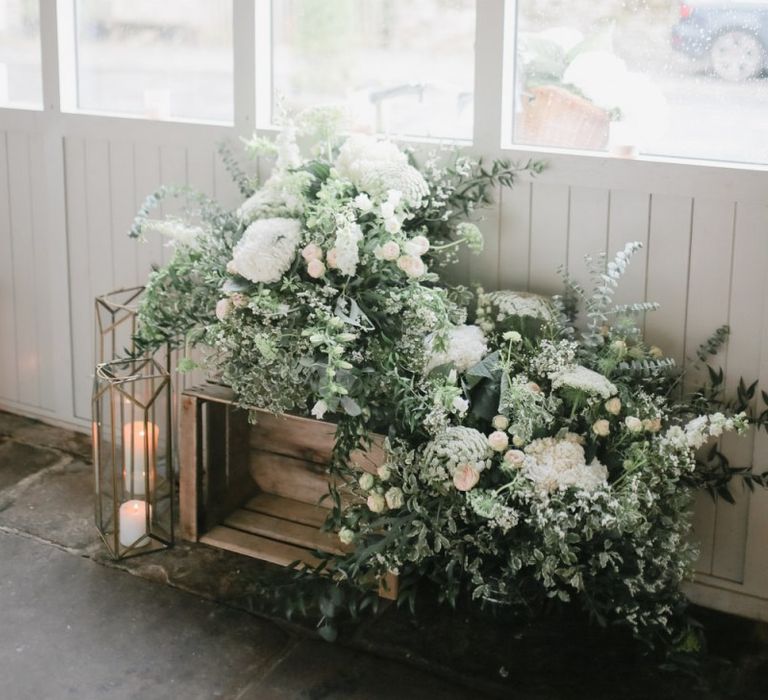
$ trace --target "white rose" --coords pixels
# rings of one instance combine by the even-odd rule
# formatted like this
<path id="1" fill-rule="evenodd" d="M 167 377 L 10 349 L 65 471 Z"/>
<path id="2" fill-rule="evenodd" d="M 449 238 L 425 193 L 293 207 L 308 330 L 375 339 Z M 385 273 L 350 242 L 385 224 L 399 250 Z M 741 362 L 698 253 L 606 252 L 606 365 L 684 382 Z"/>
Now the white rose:
<path id="1" fill-rule="evenodd" d="M 223 321 L 231 312 L 233 308 L 233 304 L 229 298 L 223 298 L 218 301 L 215 308 L 215 315 L 219 321 Z"/>
<path id="2" fill-rule="evenodd" d="M 637 433 L 643 431 L 643 422 L 638 418 L 634 416 L 627 416 L 625 419 L 625 424 L 627 428 L 630 432 Z"/>
<path id="3" fill-rule="evenodd" d="M 369 212 L 373 208 L 373 204 L 367 194 L 361 193 L 355 197 L 353 201 L 355 206 L 363 213 Z"/>
<path id="4" fill-rule="evenodd" d="M 400 220 L 396 217 L 392 217 L 385 220 L 385 229 L 388 233 L 393 234 L 397 233 L 401 230 L 402 226 Z"/>
<path id="5" fill-rule="evenodd" d="M 355 535 L 354 531 L 348 528 L 344 527 L 339 530 L 338 536 L 340 541 L 343 545 L 349 545 L 354 541 Z"/>
<path id="6" fill-rule="evenodd" d="M 400 254 L 400 246 L 394 241 L 390 240 L 375 249 L 374 252 L 375 257 L 382 260 L 391 261 L 396 260 Z"/>
<path id="7" fill-rule="evenodd" d="M 383 512 L 386 508 L 386 501 L 384 496 L 377 493 L 373 493 L 368 496 L 367 501 L 367 505 L 370 511 L 374 513 L 379 513 Z"/>
<path id="8" fill-rule="evenodd" d="M 326 270 L 325 265 L 321 260 L 317 259 L 313 259 L 308 262 L 307 268 L 307 272 L 310 277 L 314 279 L 318 279 L 324 275 Z"/>
<path id="9" fill-rule="evenodd" d="M 509 450 L 505 453 L 503 458 L 505 463 L 509 466 L 513 468 L 519 468 L 523 465 L 525 458 L 525 453 L 518 449 Z"/>
<path id="10" fill-rule="evenodd" d="M 388 508 L 393 509 L 403 508 L 404 502 L 404 498 L 402 490 L 397 487 L 392 487 L 385 492 L 385 500 Z"/>
<path id="11" fill-rule="evenodd" d="M 603 437 L 607 436 L 610 432 L 610 425 L 608 421 L 609 420 L 601 419 L 594 422 L 592 426 L 592 430 L 594 434 L 598 436 Z"/>
<path id="12" fill-rule="evenodd" d="M 503 415 L 496 415 L 492 420 L 492 425 L 496 430 L 501 431 L 506 430 L 509 426 L 509 421 L 507 417 Z"/>
<path id="13" fill-rule="evenodd" d="M 506 433 L 500 430 L 496 430 L 488 436 L 487 440 L 490 447 L 497 452 L 502 452 L 508 447 L 509 439 Z"/>
<path id="14" fill-rule="evenodd" d="M 469 405 L 469 401 L 459 396 L 460 397 L 455 397 L 452 403 L 452 408 L 458 413 L 462 415 L 468 411 Z"/>
<path id="15" fill-rule="evenodd" d="M 358 483 L 362 490 L 369 491 L 374 485 L 374 477 L 370 473 L 366 472 L 359 477 Z"/>
<path id="16" fill-rule="evenodd" d="M 605 402 L 604 407 L 607 412 L 613 415 L 617 415 L 620 413 L 622 404 L 619 398 L 613 397 Z"/>
<path id="17" fill-rule="evenodd" d="M 328 408 L 327 403 L 323 400 L 318 400 L 314 405 L 311 411 L 312 415 L 319 420 L 322 420 Z"/>
<path id="18" fill-rule="evenodd" d="M 380 465 L 377 469 L 377 474 L 380 480 L 384 481 L 388 481 L 391 476 L 391 470 L 388 465 L 384 464 L 385 465 Z"/>
<path id="19" fill-rule="evenodd" d="M 402 255 L 397 260 L 398 267 L 405 272 L 408 277 L 413 278 L 421 277 L 426 271 L 426 266 L 420 258 L 408 255 Z"/>
<path id="20" fill-rule="evenodd" d="M 321 248 L 317 244 L 313 243 L 308 243 L 302 250 L 301 254 L 305 261 L 309 262 L 313 260 L 321 260 L 323 256 L 323 252 Z"/>
<path id="21" fill-rule="evenodd" d="M 465 492 L 470 490 L 478 483 L 480 475 L 478 471 L 470 464 L 463 464 L 458 466 L 453 476 L 453 481 L 454 485 L 457 490 Z"/>
<path id="22" fill-rule="evenodd" d="M 337 269 L 337 251 L 335 247 L 329 250 L 326 255 L 326 261 L 328 268 L 333 269 Z"/>
<path id="23" fill-rule="evenodd" d="M 419 235 L 406 242 L 405 247 L 405 252 L 410 255 L 417 257 L 420 257 L 430 250 L 430 242 L 425 236 Z"/>

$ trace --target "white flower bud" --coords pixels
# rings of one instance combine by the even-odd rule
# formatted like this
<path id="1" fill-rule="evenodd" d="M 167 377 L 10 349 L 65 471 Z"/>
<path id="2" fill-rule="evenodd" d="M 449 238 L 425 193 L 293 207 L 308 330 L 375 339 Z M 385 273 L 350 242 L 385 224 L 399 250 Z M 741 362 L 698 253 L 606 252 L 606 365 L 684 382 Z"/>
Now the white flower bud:
<path id="1" fill-rule="evenodd" d="M 314 279 L 318 279 L 324 275 L 326 269 L 324 264 L 321 260 L 317 259 L 313 259 L 308 262 L 307 268 L 307 272 L 310 277 Z"/>
<path id="2" fill-rule="evenodd" d="M 326 257 L 326 262 L 329 269 L 337 269 L 337 251 L 335 247 L 328 250 Z"/>
<path id="3" fill-rule="evenodd" d="M 369 212 L 373 208 L 373 204 L 367 194 L 361 193 L 355 197 L 353 201 L 355 206 L 363 213 Z"/>
<path id="4" fill-rule="evenodd" d="M 340 541 L 343 545 L 349 545 L 354 541 L 355 537 L 355 532 L 348 528 L 344 527 L 339 530 L 338 536 Z"/>
<path id="5" fill-rule="evenodd" d="M 377 467 L 377 474 L 380 480 L 385 482 L 389 480 L 391 476 L 391 469 L 388 465 L 384 464 Z"/>
<path id="6" fill-rule="evenodd" d="M 505 453 L 503 458 L 505 463 L 509 466 L 513 468 L 519 468 L 523 465 L 525 458 L 525 453 L 518 449 L 513 449 L 509 450 Z"/>
<path id="7" fill-rule="evenodd" d="M 497 452 L 502 452 L 508 447 L 509 439 L 506 433 L 500 430 L 496 430 L 487 437 L 490 448 Z"/>
<path id="8" fill-rule="evenodd" d="M 495 430 L 501 431 L 506 430 L 509 426 L 509 421 L 507 417 L 503 415 L 496 415 L 492 420 L 492 425 Z"/>
<path id="9" fill-rule="evenodd" d="M 613 397 L 605 402 L 604 407 L 606 411 L 612 415 L 617 415 L 620 413 L 622 405 L 620 399 L 617 397 Z"/>
<path id="10" fill-rule="evenodd" d="M 397 487 L 392 487 L 385 492 L 385 500 L 388 508 L 393 509 L 403 508 L 404 502 L 404 498 L 402 490 Z"/>
<path id="11" fill-rule="evenodd" d="M 466 413 L 469 407 L 469 401 L 459 396 L 453 399 L 452 403 L 452 407 L 458 414 L 462 415 Z"/>
<path id="12" fill-rule="evenodd" d="M 384 496 L 378 493 L 373 493 L 368 496 L 367 501 L 367 505 L 370 511 L 374 513 L 379 513 L 383 512 L 386 508 L 386 501 Z"/>
<path id="13" fill-rule="evenodd" d="M 430 246 L 430 242 L 424 235 L 418 235 L 405 243 L 405 252 L 410 255 L 417 257 L 420 257 L 429 251 Z"/>
<path id="14" fill-rule="evenodd" d="M 360 476 L 358 481 L 359 485 L 363 490 L 368 491 L 374 486 L 374 477 L 370 473 L 366 472 Z"/>
<path id="15" fill-rule="evenodd" d="M 408 277 L 413 278 L 421 277 L 426 271 L 426 267 L 420 258 L 407 255 L 402 255 L 397 260 L 397 264 L 399 268 L 405 272 Z"/>
<path id="16" fill-rule="evenodd" d="M 598 436 L 603 437 L 607 436 L 610 432 L 610 425 L 608 420 L 603 419 L 599 419 L 593 423 L 592 428 L 593 433 Z"/>
<path id="17" fill-rule="evenodd" d="M 643 429 L 643 422 L 638 418 L 634 416 L 627 416 L 625 419 L 625 424 L 627 428 L 630 432 L 637 433 L 641 432 Z"/>
<path id="18" fill-rule="evenodd" d="M 308 263 L 313 260 L 321 260 L 323 256 L 323 252 L 321 247 L 314 243 L 310 243 L 303 248 L 301 253 L 304 260 Z"/>
<path id="19" fill-rule="evenodd" d="M 374 256 L 378 259 L 389 261 L 396 260 L 400 254 L 400 246 L 394 241 L 391 240 L 378 247 L 374 250 Z"/>
<path id="20" fill-rule="evenodd" d="M 402 226 L 400 220 L 396 217 L 391 217 L 385 220 L 385 229 L 388 233 L 393 234 L 397 233 L 401 230 Z"/>

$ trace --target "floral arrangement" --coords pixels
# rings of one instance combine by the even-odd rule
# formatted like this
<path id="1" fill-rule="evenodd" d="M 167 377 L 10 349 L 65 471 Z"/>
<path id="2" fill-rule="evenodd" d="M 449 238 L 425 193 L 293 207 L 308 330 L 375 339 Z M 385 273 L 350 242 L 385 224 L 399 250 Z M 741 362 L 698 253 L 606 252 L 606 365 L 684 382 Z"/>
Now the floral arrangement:
<path id="1" fill-rule="evenodd" d="M 248 154 L 276 157 L 271 177 L 258 188 L 228 152 L 224 159 L 243 193 L 244 203 L 233 213 L 185 189 L 166 188 L 147 199 L 131 234 L 138 237 L 154 229 L 173 236 L 175 248 L 171 263 L 152 274 L 140 313 L 139 345 L 147 350 L 167 342 L 206 348 L 206 366 L 236 391 L 242 406 L 303 413 L 338 423 L 332 468 L 341 485 L 332 489 L 334 507 L 328 523 L 351 552 L 334 558 L 335 582 L 345 581 L 362 590 L 387 570 L 398 573 L 403 581 L 432 580 L 445 600 L 454 604 L 463 594 L 492 605 L 527 605 L 549 601 L 578 604 L 602 623 L 625 623 L 639 639 L 679 641 L 685 629 L 680 584 L 690 573 L 696 550 L 688 539 L 691 494 L 702 485 L 725 496 L 733 474 L 764 486 L 768 477 L 731 467 L 716 446 L 701 452 L 724 432 L 768 427 L 768 409 L 756 417 L 748 411 L 756 386 L 742 386 L 734 402 L 723 398 L 722 373 L 710 367 L 706 384 L 682 398 L 681 373 L 659 348 L 646 344 L 638 321 L 655 304 L 614 305 L 614 291 L 638 245 L 630 244 L 609 263 L 603 255 L 590 262 L 594 289 L 588 293 L 566 276 L 563 295 L 551 298 L 511 291 L 472 292 L 448 283 L 442 273 L 462 246 L 478 251 L 483 240 L 475 221 L 496 186 L 511 186 L 519 172 L 539 173 L 542 164 L 481 163 L 458 153 L 430 155 L 423 166 L 389 140 L 361 135 L 339 138 L 333 113 L 314 110 L 286 124 L 274 143 L 255 138 L 246 144 Z M 387 460 L 375 475 L 354 470 L 349 454 L 369 441 L 373 432 L 386 433 Z M 186 197 L 186 220 L 152 220 L 149 212 L 165 196 Z M 728 329 L 722 328 L 698 352 L 702 365 L 726 342 Z M 314 143 L 307 158 L 301 155 L 296 138 Z M 415 587 L 403 584 L 403 599 L 412 596 Z"/>

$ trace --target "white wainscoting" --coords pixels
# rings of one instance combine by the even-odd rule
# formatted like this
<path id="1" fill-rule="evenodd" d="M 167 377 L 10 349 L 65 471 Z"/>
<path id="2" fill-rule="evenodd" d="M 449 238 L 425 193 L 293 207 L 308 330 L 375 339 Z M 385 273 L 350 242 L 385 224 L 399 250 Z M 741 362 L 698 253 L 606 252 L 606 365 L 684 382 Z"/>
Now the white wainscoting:
<path id="1" fill-rule="evenodd" d="M 221 138 L 236 139 L 235 128 L 145 122 L 141 120 L 0 110 L 0 407 L 83 429 L 88 426 L 93 358 L 93 297 L 102 292 L 143 282 L 152 264 L 166 261 L 169 252 L 158 239 L 142 244 L 126 237 L 133 216 L 145 196 L 161 184 L 190 184 L 234 207 L 239 196 L 216 156 L 216 144 Z M 720 323 L 730 323 L 733 335 L 721 358 L 731 389 L 742 374 L 768 387 L 768 173 L 750 170 L 551 153 L 545 174 L 500 193 L 482 223 L 487 245 L 480 256 L 463 260 L 456 273 L 460 280 L 480 282 L 488 289 L 501 287 L 551 293 L 560 289 L 556 268 L 562 264 L 581 281 L 587 276 L 583 256 L 606 248 L 613 253 L 630 240 L 645 243 L 622 286 L 622 301 L 656 300 L 663 308 L 646 317 L 647 335 L 682 363 Z M 738 486 L 736 506 L 700 497 L 694 518 L 701 548 L 697 582 L 689 588 L 692 599 L 705 604 L 768 620 L 768 492 L 747 493 Z M 765 433 L 742 440 L 724 440 L 724 447 L 738 464 L 750 461 L 768 468 L 768 437 Z M 507 152 L 522 159 L 534 154 Z M 503 155 L 486 149 L 486 157 Z"/>

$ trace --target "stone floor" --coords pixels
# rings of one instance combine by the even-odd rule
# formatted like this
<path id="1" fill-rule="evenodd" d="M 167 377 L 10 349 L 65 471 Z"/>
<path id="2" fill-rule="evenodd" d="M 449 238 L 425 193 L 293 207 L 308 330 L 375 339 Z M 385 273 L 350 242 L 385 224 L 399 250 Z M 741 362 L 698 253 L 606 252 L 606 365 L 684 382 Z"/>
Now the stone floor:
<path id="1" fill-rule="evenodd" d="M 344 625 L 337 644 L 319 641 L 312 624 L 291 623 L 266 614 L 256 581 L 286 574 L 266 564 L 201 545 L 179 544 L 173 549 L 116 563 L 107 557 L 93 527 L 90 446 L 86 437 L 0 411 L 0 700 L 114 699 L 257 700 L 304 698 L 316 700 L 398 698 L 524 698 L 528 700 L 567 698 L 677 699 L 768 698 L 768 634 L 764 625 L 699 610 L 711 643 L 699 669 L 668 671 L 640 656 L 626 638 L 584 625 L 581 620 L 498 621 L 471 613 L 422 608 L 415 617 L 392 606 L 373 617 Z"/>

